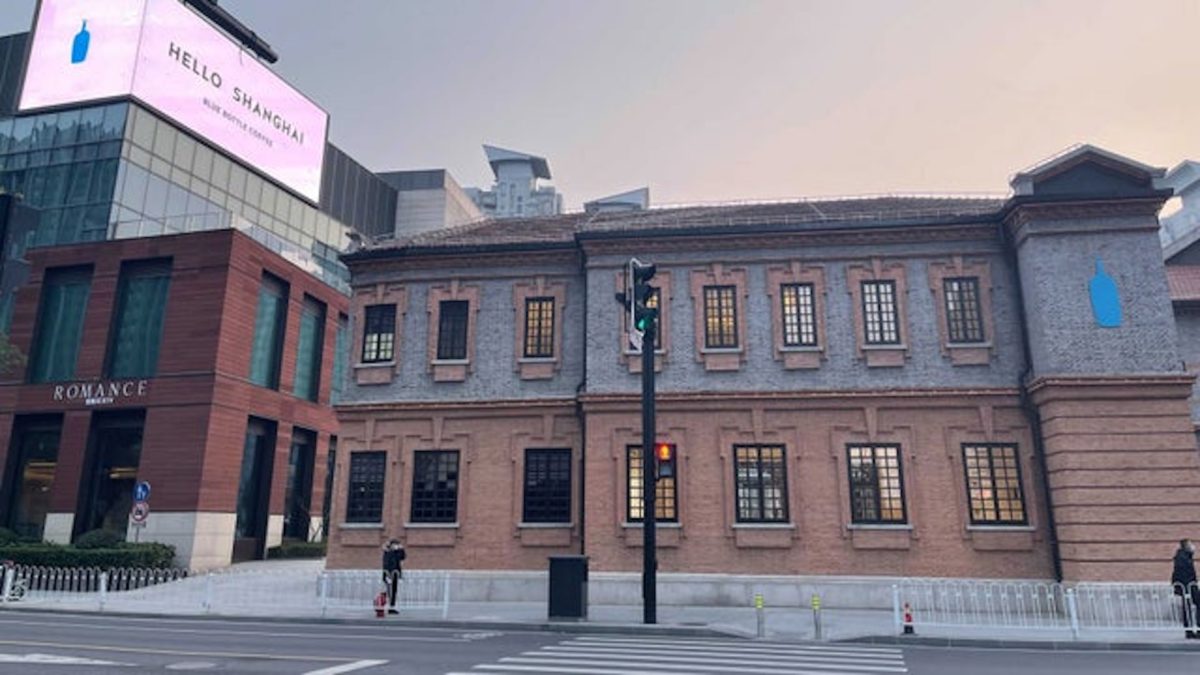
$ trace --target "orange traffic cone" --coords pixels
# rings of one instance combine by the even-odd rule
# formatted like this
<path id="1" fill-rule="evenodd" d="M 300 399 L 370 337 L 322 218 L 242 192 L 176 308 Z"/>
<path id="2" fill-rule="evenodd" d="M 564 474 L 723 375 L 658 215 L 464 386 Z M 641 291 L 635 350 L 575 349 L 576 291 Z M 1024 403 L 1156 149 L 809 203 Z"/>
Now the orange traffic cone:
<path id="1" fill-rule="evenodd" d="M 905 602 L 903 606 L 903 635 L 915 635 L 914 618 L 913 610 L 910 603 Z"/>

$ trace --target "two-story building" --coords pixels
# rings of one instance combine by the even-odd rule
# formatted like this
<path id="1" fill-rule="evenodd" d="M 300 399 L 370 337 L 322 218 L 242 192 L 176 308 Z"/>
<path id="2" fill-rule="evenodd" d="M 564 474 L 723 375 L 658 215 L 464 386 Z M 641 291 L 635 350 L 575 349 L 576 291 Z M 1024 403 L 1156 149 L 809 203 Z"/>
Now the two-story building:
<path id="1" fill-rule="evenodd" d="M 350 382 L 338 413 L 342 425 L 328 562 L 335 567 L 375 566 L 379 544 L 394 535 L 406 542 L 413 565 L 434 568 L 540 570 L 547 555 L 584 552 L 600 571 L 636 571 L 641 567 L 640 357 L 629 348 L 623 312 L 613 297 L 631 256 L 654 264 L 661 329 L 656 351 L 658 440 L 675 445 L 675 471 L 656 485 L 660 571 L 753 574 L 915 575 L 1089 579 L 1158 579 L 1179 537 L 1200 535 L 1200 465 L 1188 401 L 1193 377 L 1184 369 L 1158 235 L 1157 212 L 1171 191 L 1154 187 L 1161 170 L 1085 145 L 1015 176 L 1007 199 L 875 198 L 580 214 L 471 224 L 343 256 L 352 273 Z"/>

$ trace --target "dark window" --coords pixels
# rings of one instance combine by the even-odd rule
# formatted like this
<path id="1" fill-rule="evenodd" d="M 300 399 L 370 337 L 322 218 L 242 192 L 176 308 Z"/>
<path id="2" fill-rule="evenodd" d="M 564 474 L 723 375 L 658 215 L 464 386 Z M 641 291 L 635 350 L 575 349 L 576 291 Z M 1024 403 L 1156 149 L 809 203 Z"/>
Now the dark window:
<path id="1" fill-rule="evenodd" d="M 375 523 L 382 522 L 382 512 L 384 497 L 384 485 L 386 470 L 386 452 L 380 451 L 354 452 L 350 454 L 349 478 L 346 511 L 346 523 Z"/>
<path id="2" fill-rule="evenodd" d="M 325 320 L 326 309 L 324 304 L 306 295 L 303 300 L 297 344 L 297 359 L 293 385 L 294 396 L 317 402 L 320 386 L 320 377 L 324 344 Z"/>
<path id="3" fill-rule="evenodd" d="M 641 522 L 643 518 L 643 492 L 644 488 L 642 450 L 640 446 L 627 446 L 627 522 Z M 655 516 L 658 521 L 678 522 L 677 505 L 677 485 L 676 481 L 677 455 L 673 450 L 670 468 L 671 476 L 659 478 L 655 483 Z"/>
<path id="4" fill-rule="evenodd" d="M 126 263 L 122 265 L 119 287 L 119 293 L 109 355 L 109 375 L 114 378 L 152 377 L 155 373 L 163 329 L 172 261 L 168 259 Z"/>
<path id="5" fill-rule="evenodd" d="M 124 535 L 127 529 L 129 513 L 132 506 L 132 493 L 137 480 L 142 444 L 144 413 L 113 413 L 94 413 L 89 445 L 89 469 L 85 473 L 85 497 L 75 523 L 76 535 L 95 529 L 109 530 Z"/>
<path id="6" fill-rule="evenodd" d="M 848 456 L 852 523 L 906 523 L 906 518 L 900 457 L 900 447 L 895 445 L 849 445 Z"/>
<path id="7" fill-rule="evenodd" d="M 703 290 L 704 294 L 705 344 L 706 348 L 738 348 L 737 314 L 736 305 L 736 286 L 705 286 Z"/>
<path id="8" fill-rule="evenodd" d="M 539 297 L 537 298 L 527 298 L 525 302 L 525 333 L 524 356 L 528 358 L 552 358 L 554 354 L 554 333 L 555 311 L 554 297 Z"/>
<path id="9" fill-rule="evenodd" d="M 272 460 L 275 447 L 276 423 L 251 417 L 248 422 L 244 438 L 243 453 L 239 476 L 235 524 L 235 539 L 252 540 L 265 536 Z M 256 550 L 257 543 L 244 541 L 241 545 L 235 544 L 235 558 L 257 557 L 260 552 Z M 247 546 L 251 549 L 243 553 L 240 549 Z"/>
<path id="10" fill-rule="evenodd" d="M 411 522 L 454 523 L 457 519 L 458 473 L 459 453 L 456 449 L 447 451 L 415 451 L 414 456 L 414 471 L 411 516 Z"/>
<path id="11" fill-rule="evenodd" d="M 62 419 L 41 419 L 17 418 L 12 445 L 15 454 L 14 471 L 11 475 L 6 491 L 10 500 L 8 505 L 7 525 L 20 536 L 38 540 L 42 539 L 45 519 L 50 510 L 50 495 L 56 471 Z"/>
<path id="12" fill-rule="evenodd" d="M 90 289 L 91 269 L 87 268 L 48 269 L 43 280 L 36 336 L 29 372 L 31 382 L 49 382 L 67 380 L 73 377 L 82 334 L 83 322 Z"/>
<path id="13" fill-rule="evenodd" d="M 286 485 L 284 497 L 283 530 L 283 538 L 308 541 L 310 537 L 311 503 L 316 447 L 316 432 L 294 427 L 287 469 Z"/>
<path id="14" fill-rule="evenodd" d="M 571 449 L 527 449 L 525 455 L 524 476 L 524 496 L 523 521 L 530 523 L 569 523 L 571 519 Z"/>
<path id="15" fill-rule="evenodd" d="M 979 284 L 977 277 L 944 279 L 944 292 L 949 341 L 953 343 L 977 343 L 985 340 L 982 316 L 979 300 Z"/>
<path id="16" fill-rule="evenodd" d="M 788 522 L 786 469 L 785 450 L 783 446 L 753 445 L 749 446 L 735 446 L 735 474 L 737 501 L 737 521 L 742 522 Z"/>
<path id="17" fill-rule="evenodd" d="M 864 281 L 861 286 L 863 307 L 866 344 L 899 344 L 898 319 L 894 281 Z"/>
<path id="18" fill-rule="evenodd" d="M 468 316 L 469 301 L 440 301 L 437 359 L 442 360 L 466 360 L 467 348 Z"/>
<path id="19" fill-rule="evenodd" d="M 351 358 L 349 336 L 349 320 L 347 316 L 339 313 L 335 335 L 334 359 L 331 370 L 331 403 L 335 404 L 340 402 L 345 385 L 346 373 L 346 366 Z"/>
<path id="20" fill-rule="evenodd" d="M 257 385 L 274 389 L 278 389 L 280 367 L 286 322 L 286 310 L 288 294 L 288 284 L 268 274 L 264 274 L 260 288 L 255 323 L 255 328 L 251 359 L 250 380 Z"/>
<path id="21" fill-rule="evenodd" d="M 1027 522 L 1023 498 L 1016 445 L 963 444 L 964 469 L 972 523 L 983 525 L 1022 525 Z"/>
<path id="22" fill-rule="evenodd" d="M 388 362 L 394 360 L 394 352 L 396 308 L 395 304 L 368 305 L 365 309 L 362 362 L 367 363 Z"/>
<path id="23" fill-rule="evenodd" d="M 781 287 L 783 342 L 784 346 L 814 346 L 818 344 L 817 338 L 814 296 L 814 286 L 810 284 L 786 284 Z"/>

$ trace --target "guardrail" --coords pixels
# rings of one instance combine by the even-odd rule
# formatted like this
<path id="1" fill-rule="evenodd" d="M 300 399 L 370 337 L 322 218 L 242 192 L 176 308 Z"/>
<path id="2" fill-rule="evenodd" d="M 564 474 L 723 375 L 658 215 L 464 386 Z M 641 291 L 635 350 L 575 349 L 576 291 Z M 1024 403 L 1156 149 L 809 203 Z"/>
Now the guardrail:
<path id="1" fill-rule="evenodd" d="M 1182 629 L 1185 591 L 1188 602 L 1200 592 L 1195 583 L 1186 588 L 1177 585 L 1148 583 L 1082 583 L 1078 584 L 948 579 L 910 579 L 893 586 L 893 621 L 896 632 L 902 633 L 909 619 L 919 625 L 939 627 L 979 627 L 999 630 L 1030 629 L 1061 629 L 1076 638 L 1085 630 L 1152 631 Z"/>
<path id="2" fill-rule="evenodd" d="M 325 616 L 332 612 L 373 612 L 375 598 L 387 589 L 381 571 L 345 570 L 306 572 L 231 569 L 200 572 L 183 569 L 73 569 L 16 566 L 7 570 L 0 591 L 0 604 L 51 605 L 82 610 L 145 612 L 168 610 L 177 613 Z M 406 571 L 397 585 L 396 608 L 405 612 L 434 610 L 447 617 L 450 598 L 450 575 L 443 571 Z"/>

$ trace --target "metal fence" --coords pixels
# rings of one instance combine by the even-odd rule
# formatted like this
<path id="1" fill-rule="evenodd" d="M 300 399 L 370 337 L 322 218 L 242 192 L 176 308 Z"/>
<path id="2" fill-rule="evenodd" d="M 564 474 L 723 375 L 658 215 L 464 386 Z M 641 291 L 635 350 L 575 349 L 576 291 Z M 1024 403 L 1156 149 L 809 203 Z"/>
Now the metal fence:
<path id="1" fill-rule="evenodd" d="M 231 569 L 203 572 L 175 569 L 73 569 L 18 566 L 7 571 L 0 594 L 0 604 L 19 603 L 29 606 L 41 605 L 83 610 L 277 616 L 368 615 L 374 612 L 376 597 L 387 589 L 380 571 L 334 570 L 305 573 Z M 402 611 L 436 611 L 445 619 L 449 609 L 450 577 L 446 571 L 414 571 L 405 573 L 397 586 L 396 607 Z"/>
<path id="2" fill-rule="evenodd" d="M 1166 584 L 1144 583 L 1085 583 L 1070 585 L 1061 583 L 943 579 L 910 579 L 893 586 L 893 623 L 897 633 L 902 632 L 906 623 L 937 627 L 974 627 L 1000 630 L 1040 629 L 1069 631 L 1075 639 L 1085 630 L 1146 631 L 1178 630 L 1183 627 L 1182 614 L 1185 600 L 1200 592 L 1195 584 L 1187 588 Z"/>

